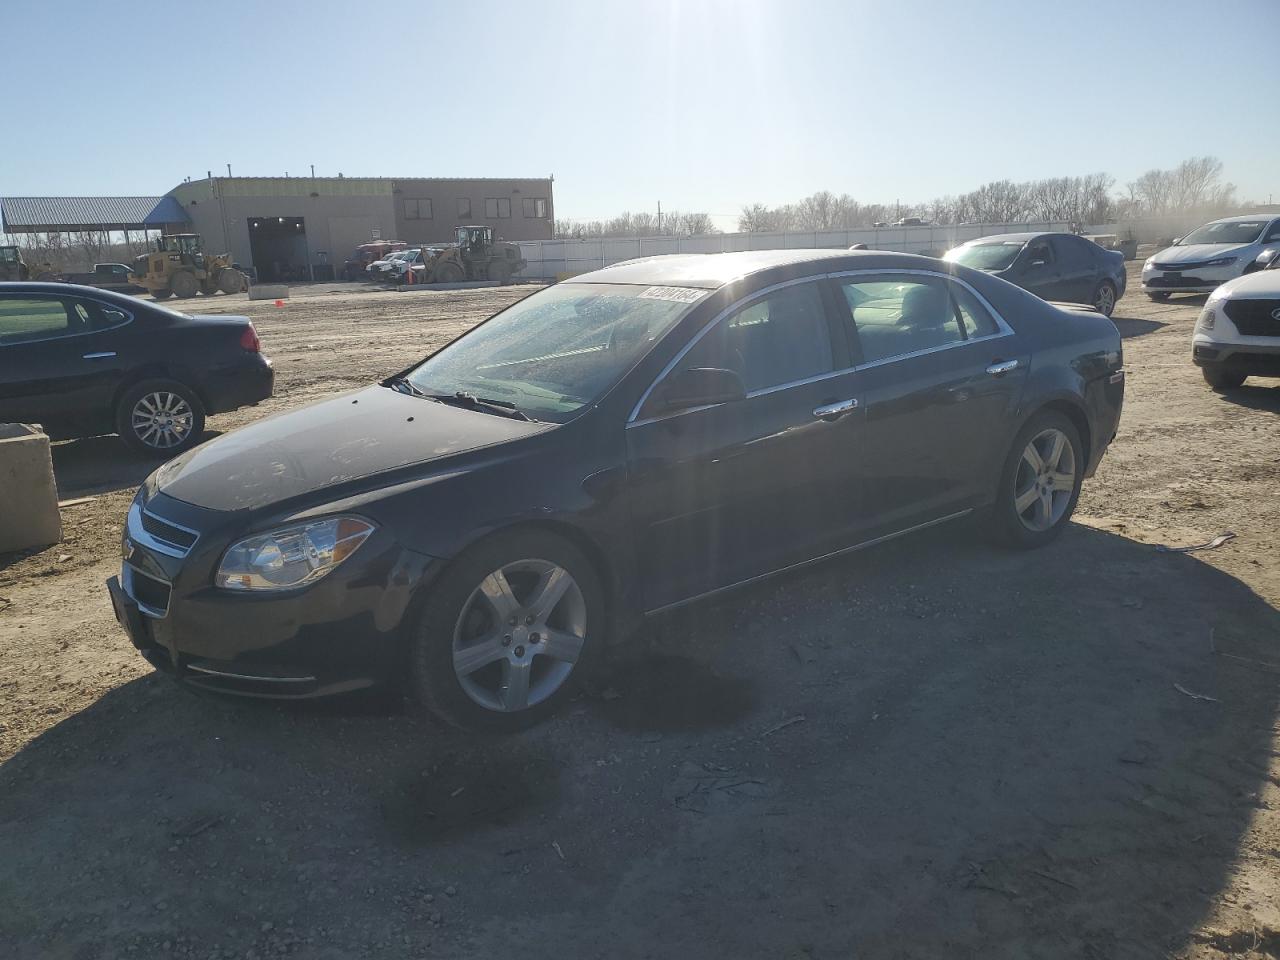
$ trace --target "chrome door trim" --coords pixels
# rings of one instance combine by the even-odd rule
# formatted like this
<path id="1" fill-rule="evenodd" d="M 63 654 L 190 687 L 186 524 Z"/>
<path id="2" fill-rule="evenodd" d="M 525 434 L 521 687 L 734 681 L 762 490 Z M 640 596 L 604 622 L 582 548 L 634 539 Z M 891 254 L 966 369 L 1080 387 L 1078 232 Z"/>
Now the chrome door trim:
<path id="1" fill-rule="evenodd" d="M 1014 335 L 1014 331 L 983 295 L 965 280 L 944 272 L 918 269 L 889 269 L 882 268 L 843 271 L 794 279 L 769 286 L 741 298 L 725 308 L 699 330 L 654 379 L 634 407 L 625 425 L 625 429 L 649 424 L 712 408 L 720 404 L 709 404 L 637 420 L 638 414 L 655 388 L 712 327 L 733 312 L 760 296 L 785 287 L 805 282 L 856 276 L 911 275 L 929 276 L 960 284 L 976 298 L 996 322 L 999 332 L 980 337 L 970 338 L 864 363 L 748 392 L 748 399 L 858 371 L 877 367 L 976 343 L 983 343 Z"/>
<path id="2" fill-rule="evenodd" d="M 809 566 L 830 559 L 867 548 L 899 537 L 963 517 L 973 512 L 973 508 L 972 507 L 891 533 L 792 564 L 727 585 L 720 587 L 646 611 L 644 616 L 654 616 L 718 594 L 773 577 L 780 574 Z"/>
<path id="3" fill-rule="evenodd" d="M 82 359 L 89 360 L 111 358 L 118 356 L 116 351 L 104 351 L 102 352 L 89 353 L 82 356 Z"/>

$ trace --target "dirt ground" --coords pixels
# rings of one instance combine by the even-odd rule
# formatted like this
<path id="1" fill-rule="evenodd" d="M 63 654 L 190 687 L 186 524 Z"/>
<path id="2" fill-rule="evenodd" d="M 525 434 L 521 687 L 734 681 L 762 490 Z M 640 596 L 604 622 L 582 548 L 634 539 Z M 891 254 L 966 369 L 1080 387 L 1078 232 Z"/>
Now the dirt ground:
<path id="1" fill-rule="evenodd" d="M 113 437 L 59 444 L 54 453 L 62 498 L 97 497 L 65 510 L 66 543 L 0 564 L 0 957 L 20 958 L 523 957 L 1066 958 L 1280 956 L 1280 497 L 1280 385 L 1258 380 L 1225 397 L 1210 392 L 1189 360 L 1189 337 L 1201 300 L 1150 303 L 1132 288 L 1116 310 L 1130 376 L 1122 430 L 1060 542 L 1031 556 L 998 551 L 961 527 L 916 536 L 738 593 L 660 621 L 621 657 L 596 692 L 532 732 L 496 740 L 465 736 L 384 701 L 283 708 L 194 695 L 149 670 L 114 623 L 102 581 L 117 570 L 119 526 L 133 488 L 151 467 L 124 454 Z M 280 306 L 218 297 L 215 309 L 252 315 L 278 368 L 276 399 L 210 422 L 218 432 L 393 372 L 529 289 L 368 293 L 315 289 Z M 1200 544 L 1227 530 L 1238 536 L 1216 550 L 1168 554 L 1155 546 Z"/>

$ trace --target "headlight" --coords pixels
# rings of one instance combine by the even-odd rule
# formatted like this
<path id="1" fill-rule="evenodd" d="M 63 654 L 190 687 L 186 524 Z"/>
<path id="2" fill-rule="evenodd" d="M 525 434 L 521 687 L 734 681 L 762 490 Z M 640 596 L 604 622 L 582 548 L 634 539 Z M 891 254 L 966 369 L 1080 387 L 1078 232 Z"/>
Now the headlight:
<path id="1" fill-rule="evenodd" d="M 1154 258 L 1150 258 L 1144 262 L 1143 269 L 1145 270 L 1154 269 Z"/>
<path id="2" fill-rule="evenodd" d="M 1205 309 L 1200 317 L 1199 324 L 1200 328 L 1204 330 L 1210 330 L 1214 329 L 1216 322 L 1216 315 L 1214 310 L 1210 309 Z"/>
<path id="3" fill-rule="evenodd" d="M 1224 257 L 1205 262 L 1203 266 L 1210 267 L 1214 267 L 1227 266 L 1235 263 L 1237 259 L 1236 257 Z"/>
<path id="4" fill-rule="evenodd" d="M 345 516 L 283 527 L 244 539 L 232 545 L 224 555 L 215 577 L 216 586 L 229 590 L 264 591 L 288 589 L 311 583 L 325 576 L 351 555 L 376 528 L 363 519 Z"/>

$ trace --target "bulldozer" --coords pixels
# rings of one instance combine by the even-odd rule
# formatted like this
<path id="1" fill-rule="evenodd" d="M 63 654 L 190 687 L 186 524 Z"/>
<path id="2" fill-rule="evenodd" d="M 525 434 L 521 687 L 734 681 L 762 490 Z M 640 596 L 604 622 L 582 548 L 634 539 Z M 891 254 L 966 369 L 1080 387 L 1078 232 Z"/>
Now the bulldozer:
<path id="1" fill-rule="evenodd" d="M 28 267 L 23 261 L 19 246 L 0 246 L 0 281 L 24 281 L 30 279 L 30 271 Z"/>
<path id="2" fill-rule="evenodd" d="M 165 299 L 172 295 L 187 299 L 202 293 L 210 297 L 219 291 L 228 294 L 241 292 L 247 288 L 247 277 L 232 265 L 229 254 L 205 255 L 201 248 L 201 237 L 197 234 L 173 234 L 163 236 L 159 239 L 156 250 L 135 258 L 133 270 L 129 275 L 130 281 L 144 287 L 156 299 Z"/>
<path id="3" fill-rule="evenodd" d="M 466 225 L 456 227 L 454 243 L 444 245 L 423 247 L 425 282 L 447 283 L 468 280 L 493 280 L 504 284 L 527 265 L 516 245 L 505 241 L 494 241 L 492 227 L 481 225 Z"/>

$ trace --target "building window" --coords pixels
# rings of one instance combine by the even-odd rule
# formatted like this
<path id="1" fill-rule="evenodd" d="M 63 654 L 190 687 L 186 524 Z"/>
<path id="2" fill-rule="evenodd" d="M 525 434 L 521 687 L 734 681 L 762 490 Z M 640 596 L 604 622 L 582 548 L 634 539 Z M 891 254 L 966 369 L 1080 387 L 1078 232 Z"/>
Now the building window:
<path id="1" fill-rule="evenodd" d="M 523 203 L 524 217 L 527 219 L 544 219 L 548 217 L 548 204 L 546 199 L 538 198 L 524 198 Z"/>
<path id="2" fill-rule="evenodd" d="M 422 199 L 407 199 L 403 201 L 404 207 L 404 216 L 406 220 L 427 219 L 432 219 L 432 200 L 424 198 Z"/>
<path id="3" fill-rule="evenodd" d="M 471 202 L 470 198 L 458 198 L 457 203 L 457 214 L 459 218 L 471 218 Z"/>
<path id="4" fill-rule="evenodd" d="M 510 198 L 489 198 L 485 200 L 486 206 L 486 218 L 491 219 L 510 218 L 511 214 Z"/>

